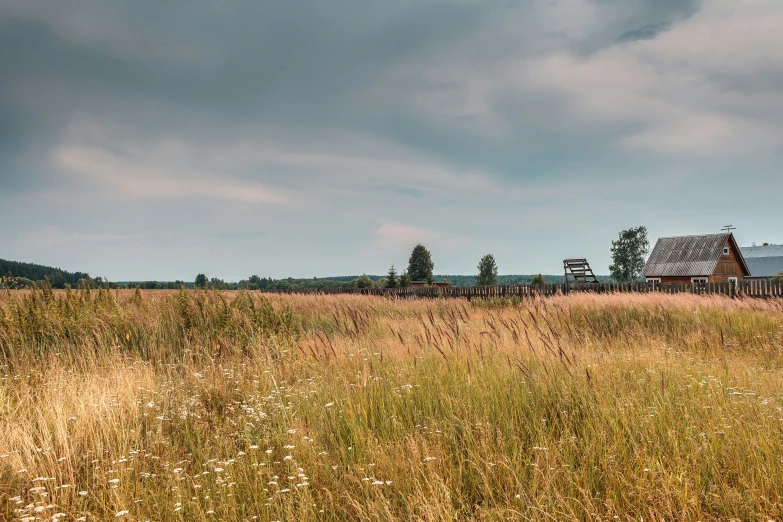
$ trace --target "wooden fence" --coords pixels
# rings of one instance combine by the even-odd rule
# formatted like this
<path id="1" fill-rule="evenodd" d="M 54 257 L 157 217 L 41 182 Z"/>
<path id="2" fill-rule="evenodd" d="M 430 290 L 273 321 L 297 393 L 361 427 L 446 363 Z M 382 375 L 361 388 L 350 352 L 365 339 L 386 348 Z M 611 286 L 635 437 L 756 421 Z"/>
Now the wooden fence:
<path id="1" fill-rule="evenodd" d="M 269 293 L 334 295 L 338 294 L 375 295 L 401 299 L 420 298 L 454 298 L 479 299 L 509 297 L 527 298 L 539 296 L 545 297 L 576 292 L 615 293 L 651 293 L 655 292 L 667 294 L 689 293 L 708 295 L 722 295 L 732 297 L 775 298 L 783 298 L 783 283 L 764 281 L 743 281 L 738 283 L 674 283 L 670 284 L 652 283 L 614 283 L 610 282 L 594 283 L 570 283 L 535 285 L 508 285 L 481 287 L 414 287 L 387 289 L 357 289 L 353 288 L 265 291 Z"/>

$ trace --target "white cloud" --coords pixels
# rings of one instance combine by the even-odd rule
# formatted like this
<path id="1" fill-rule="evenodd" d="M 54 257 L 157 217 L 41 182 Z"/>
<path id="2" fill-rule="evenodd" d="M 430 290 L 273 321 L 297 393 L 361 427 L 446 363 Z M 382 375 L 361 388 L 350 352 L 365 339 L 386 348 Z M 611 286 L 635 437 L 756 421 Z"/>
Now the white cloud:
<path id="1" fill-rule="evenodd" d="M 145 199 L 181 197 L 200 197 L 254 203 L 301 204 L 323 201 L 325 196 L 353 197 L 364 200 L 388 196 L 389 191 L 425 194 L 429 197 L 474 199 L 483 195 L 500 195 L 506 190 L 485 173 L 469 170 L 459 171 L 391 143 L 359 135 L 343 134 L 322 135 L 302 133 L 293 138 L 263 127 L 243 128 L 221 136 L 219 132 L 206 133 L 220 137 L 207 139 L 197 131 L 179 134 L 176 138 L 160 137 L 154 140 L 146 140 L 126 127 L 79 116 L 72 122 L 65 137 L 52 154 L 55 165 L 67 172 L 85 177 L 119 194 Z"/>
<path id="2" fill-rule="evenodd" d="M 192 168 L 164 166 L 140 157 L 129 157 L 99 149 L 89 148 L 61 147 L 53 154 L 57 165 L 71 172 L 89 177 L 92 181 L 102 184 L 118 195 L 142 199 L 178 198 L 197 197 L 251 203 L 285 203 L 289 201 L 289 197 L 255 183 L 241 183 L 227 179 L 222 179 L 200 172 L 197 167 Z"/>
<path id="3" fill-rule="evenodd" d="M 416 244 L 422 243 L 441 252 L 453 251 L 463 247 L 470 242 L 461 236 L 435 230 L 393 222 L 387 222 L 378 227 L 375 232 L 375 238 L 361 253 L 369 257 L 384 257 L 388 258 L 392 256 L 407 255 Z"/>
<path id="4" fill-rule="evenodd" d="M 376 231 L 376 238 L 365 251 L 365 254 L 378 257 L 398 254 L 410 249 L 415 245 L 419 243 L 426 243 L 438 235 L 435 233 L 421 228 L 395 223 L 387 223 L 380 226 Z"/>

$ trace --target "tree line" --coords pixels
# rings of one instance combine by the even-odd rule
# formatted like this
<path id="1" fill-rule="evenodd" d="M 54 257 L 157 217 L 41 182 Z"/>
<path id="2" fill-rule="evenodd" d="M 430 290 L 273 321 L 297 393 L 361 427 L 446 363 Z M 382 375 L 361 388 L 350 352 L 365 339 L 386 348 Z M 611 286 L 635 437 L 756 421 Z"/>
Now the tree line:
<path id="1" fill-rule="evenodd" d="M 476 275 L 458 275 L 434 276 L 435 265 L 430 250 L 418 243 L 411 252 L 406 268 L 400 274 L 393 264 L 384 276 L 359 275 L 324 278 L 294 278 L 276 279 L 254 275 L 237 282 L 228 282 L 216 277 L 209 278 L 204 274 L 198 274 L 193 282 L 182 281 L 164 282 L 154 281 L 110 282 L 100 277 L 92 279 L 87 273 L 71 272 L 48 266 L 0 259 L 0 288 L 29 288 L 44 282 L 57 289 L 70 288 L 131 288 L 154 289 L 207 288 L 224 290 L 243 289 L 277 291 L 354 288 L 396 288 L 417 285 L 489 286 L 500 285 L 560 283 L 565 280 L 563 275 L 499 275 L 497 262 L 493 254 L 486 254 L 478 261 Z M 611 276 L 597 276 L 599 280 L 611 280 L 619 282 L 631 282 L 639 279 L 650 247 L 645 226 L 638 226 L 620 232 L 617 240 L 611 246 L 612 263 L 609 268 Z M 783 279 L 783 273 L 777 276 L 776 280 Z"/>
<path id="2" fill-rule="evenodd" d="M 19 279 L 18 284 L 23 285 L 31 285 L 37 281 L 49 280 L 52 287 L 61 289 L 66 287 L 66 285 L 77 286 L 80 279 L 84 279 L 88 277 L 87 273 L 75 272 L 70 272 L 53 267 L 30 263 L 13 261 L 0 259 L 0 276 L 9 279 Z"/>

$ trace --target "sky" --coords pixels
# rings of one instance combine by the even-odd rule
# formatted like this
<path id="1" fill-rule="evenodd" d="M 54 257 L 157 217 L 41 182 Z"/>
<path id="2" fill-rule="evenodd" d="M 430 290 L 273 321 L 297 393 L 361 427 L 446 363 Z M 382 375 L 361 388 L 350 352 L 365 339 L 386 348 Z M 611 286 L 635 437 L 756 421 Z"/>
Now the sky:
<path id="1" fill-rule="evenodd" d="M 783 3 L 778 0 L 396 0 L 392 2 L 273 0 L 119 0 L 0 0 L 0 258 L 46 264 L 116 280 L 191 280 L 199 273 L 234 281 L 256 274 L 273 278 L 385 273 L 391 264 L 404 269 L 412 247 L 421 242 L 431 250 L 437 274 L 473 274 L 482 255 L 492 252 L 502 274 L 561 273 L 563 258 L 586 257 L 597 273 L 608 274 L 611 242 L 622 229 L 645 225 L 653 245 L 657 237 L 718 232 L 730 223 L 740 244 L 783 242 Z"/>

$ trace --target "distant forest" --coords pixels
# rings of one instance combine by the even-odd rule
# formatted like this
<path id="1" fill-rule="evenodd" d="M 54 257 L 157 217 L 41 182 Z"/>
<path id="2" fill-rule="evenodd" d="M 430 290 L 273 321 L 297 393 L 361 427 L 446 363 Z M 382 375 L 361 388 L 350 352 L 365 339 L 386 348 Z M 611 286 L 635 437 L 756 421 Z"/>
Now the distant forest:
<path id="1" fill-rule="evenodd" d="M 61 289 L 67 287 L 76 288 L 86 285 L 93 287 L 108 285 L 112 288 L 175 289 L 182 288 L 192 288 L 196 286 L 194 281 L 130 281 L 108 282 L 99 277 L 92 280 L 86 272 L 71 272 L 54 267 L 0 259 L 0 286 L 15 288 L 26 288 L 48 280 L 52 287 Z M 294 278 L 276 279 L 253 276 L 238 282 L 226 282 L 218 278 L 208 279 L 206 287 L 220 289 L 284 290 L 296 290 L 346 288 L 354 287 L 359 275 L 318 278 Z M 457 287 L 469 287 L 477 285 L 477 275 L 434 275 L 436 282 L 446 281 Z M 529 284 L 534 275 L 497 275 L 497 285 Z M 563 283 L 564 275 L 544 275 L 548 283 Z M 370 275 L 369 277 L 376 286 L 384 286 L 386 276 Z M 598 280 L 610 280 L 610 276 L 598 276 Z"/>
<path id="2" fill-rule="evenodd" d="M 0 277 L 4 276 L 9 279 L 18 279 L 17 283 L 24 287 L 36 282 L 48 280 L 54 288 L 64 288 L 68 285 L 76 287 L 79 280 L 88 278 L 87 273 L 75 272 L 70 272 L 53 267 L 45 266 L 37 264 L 12 261 L 0 259 Z"/>

